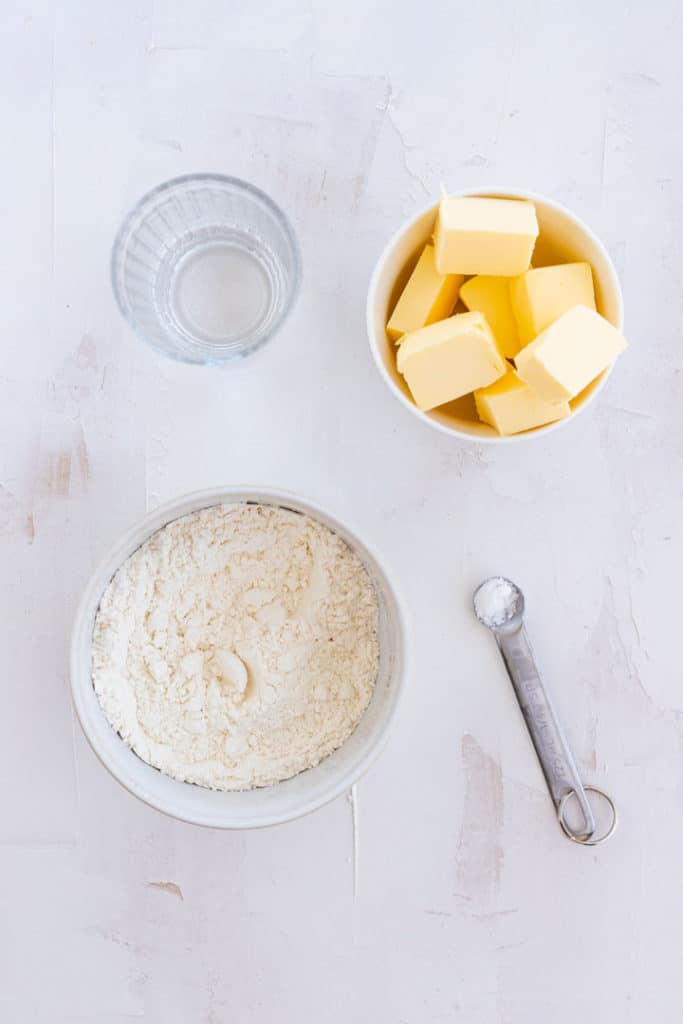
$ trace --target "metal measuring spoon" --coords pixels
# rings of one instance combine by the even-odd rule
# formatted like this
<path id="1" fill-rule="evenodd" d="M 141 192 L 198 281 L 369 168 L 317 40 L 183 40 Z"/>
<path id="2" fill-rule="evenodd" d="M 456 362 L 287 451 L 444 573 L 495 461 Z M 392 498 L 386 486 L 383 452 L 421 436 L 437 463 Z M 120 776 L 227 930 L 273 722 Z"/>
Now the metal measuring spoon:
<path id="1" fill-rule="evenodd" d="M 474 609 L 479 621 L 493 632 L 545 777 L 560 825 L 568 837 L 578 843 L 591 846 L 603 842 L 614 833 L 617 823 L 616 807 L 610 797 L 595 787 L 582 785 L 574 759 L 539 674 L 523 622 L 525 603 L 521 589 L 504 577 L 491 577 L 483 582 L 474 593 Z M 588 790 L 607 800 L 612 816 L 611 823 L 605 832 L 597 837 L 594 816 L 586 794 Z M 577 830 L 572 829 L 566 819 L 568 804 L 572 799 L 576 800 L 583 819 L 583 826 Z"/>

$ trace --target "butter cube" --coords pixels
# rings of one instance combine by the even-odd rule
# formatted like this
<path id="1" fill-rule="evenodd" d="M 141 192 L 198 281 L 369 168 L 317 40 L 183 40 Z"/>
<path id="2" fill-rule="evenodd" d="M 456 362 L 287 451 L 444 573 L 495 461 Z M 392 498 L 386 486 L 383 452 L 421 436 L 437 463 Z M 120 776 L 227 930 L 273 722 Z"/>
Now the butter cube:
<path id="1" fill-rule="evenodd" d="M 436 266 L 440 273 L 473 275 L 514 276 L 522 274 L 528 269 L 539 229 L 534 204 L 525 200 L 473 197 L 444 196 L 441 201 L 435 231 Z"/>
<path id="2" fill-rule="evenodd" d="M 506 375 L 485 388 L 476 390 L 474 396 L 478 415 L 482 421 L 494 427 L 500 435 L 505 436 L 521 432 L 568 417 L 571 411 L 568 402 L 551 403 L 539 398 L 535 391 L 524 382 L 514 370 L 510 370 Z"/>
<path id="3" fill-rule="evenodd" d="M 469 312 L 456 315 L 407 334 L 398 349 L 397 366 L 400 373 L 404 376 L 416 403 L 421 410 L 429 410 L 490 384 L 506 372 L 506 364 L 499 352 L 492 332 L 485 318 L 478 312 Z"/>
<path id="4" fill-rule="evenodd" d="M 517 354 L 515 363 L 519 376 L 536 391 L 540 398 L 554 403 L 572 399 L 612 363 L 625 348 L 627 343 L 618 330 L 597 312 L 578 304 L 563 315 Z"/>
<path id="5" fill-rule="evenodd" d="M 469 311 L 480 311 L 486 318 L 492 330 L 502 354 L 510 359 L 515 356 L 521 347 L 518 336 L 517 326 L 510 298 L 511 278 L 480 275 L 471 278 L 463 284 L 460 290 L 460 298 Z"/>
<path id="6" fill-rule="evenodd" d="M 394 309 L 387 325 L 387 333 L 392 340 L 397 340 L 404 334 L 450 316 L 457 300 L 460 287 L 463 280 L 463 275 L 440 274 L 436 268 L 434 246 L 427 243 Z"/>
<path id="7" fill-rule="evenodd" d="M 526 345 L 568 310 L 577 305 L 582 305 L 592 309 L 596 309 L 591 265 L 585 262 L 566 264 L 532 269 L 510 282 L 510 297 L 519 332 L 521 347 Z"/>

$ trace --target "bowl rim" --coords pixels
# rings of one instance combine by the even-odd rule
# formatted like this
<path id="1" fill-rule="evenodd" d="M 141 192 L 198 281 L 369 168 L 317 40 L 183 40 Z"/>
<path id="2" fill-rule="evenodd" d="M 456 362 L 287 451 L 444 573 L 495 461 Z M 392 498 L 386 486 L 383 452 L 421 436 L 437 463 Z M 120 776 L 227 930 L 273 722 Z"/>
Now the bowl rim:
<path id="1" fill-rule="evenodd" d="M 90 747 L 109 774 L 126 790 L 144 803 L 171 818 L 195 825 L 225 830 L 257 829 L 296 820 L 328 804 L 350 789 L 366 772 L 382 752 L 394 726 L 403 700 L 410 662 L 410 644 L 404 600 L 376 550 L 360 538 L 355 530 L 344 523 L 320 503 L 278 487 L 244 484 L 209 488 L 187 492 L 158 506 L 129 527 L 108 546 L 85 584 L 73 618 L 69 644 L 69 671 L 72 700 L 81 729 Z M 152 769 L 118 735 L 106 718 L 95 693 L 95 702 L 87 698 L 94 693 L 91 675 L 82 671 L 83 644 L 90 644 L 92 637 L 88 624 L 112 575 L 110 568 L 114 560 L 118 567 L 149 537 L 172 521 L 199 509 L 231 501 L 265 503 L 302 512 L 336 532 L 338 526 L 343 540 L 348 536 L 358 548 L 356 554 L 369 556 L 392 598 L 398 645 L 392 682 L 392 695 L 387 712 L 363 755 L 317 796 L 303 799 L 294 811 L 272 812 L 251 817 L 247 823 L 227 820 L 225 814 L 210 812 L 187 813 L 174 805 L 172 800 L 155 792 L 154 786 L 136 780 L 133 773 L 123 773 L 90 726 L 91 709 L 95 708 L 116 738 L 126 758 L 134 758 Z M 191 790 L 193 786 L 160 772 L 165 778 Z M 197 787 L 203 795 L 211 791 L 204 787 Z"/>
<path id="2" fill-rule="evenodd" d="M 147 191 L 128 208 L 117 230 L 112 243 L 109 260 L 109 271 L 112 290 L 119 311 L 125 322 L 137 337 L 156 352 L 187 365 L 223 365 L 252 354 L 263 348 L 284 325 L 295 305 L 301 289 L 303 274 L 303 265 L 301 247 L 297 234 L 288 216 L 275 200 L 266 192 L 250 182 L 238 177 L 217 172 L 204 171 L 186 173 L 163 181 Z M 291 246 L 293 261 L 293 284 L 285 306 L 267 334 L 246 352 L 226 354 L 204 359 L 194 359 L 184 354 L 172 352 L 154 341 L 144 330 L 142 326 L 132 314 L 119 280 L 119 271 L 125 239 L 129 236 L 135 223 L 141 216 L 147 207 L 151 207 L 158 197 L 183 185 L 197 182 L 233 186 L 259 200 L 280 225 Z"/>
<path id="3" fill-rule="evenodd" d="M 386 369 L 380 355 L 380 343 L 374 327 L 374 316 L 377 289 L 386 263 L 396 246 L 412 227 L 439 205 L 439 199 L 422 207 L 393 233 L 381 252 L 371 275 L 366 300 L 366 331 L 374 362 L 382 378 L 402 405 L 430 427 L 448 436 L 457 438 L 472 444 L 491 445 L 524 443 L 539 438 L 568 424 L 587 408 L 604 388 L 614 368 L 614 363 L 605 371 L 587 399 L 567 417 L 519 434 L 503 436 L 492 434 L 475 435 L 440 422 L 418 407 L 398 386 Z M 559 202 L 541 193 L 510 187 L 492 185 L 455 190 L 447 194 L 457 196 L 484 196 L 526 199 L 550 207 L 570 219 L 589 239 L 603 258 L 615 285 L 619 330 L 623 329 L 624 313 L 623 293 L 615 266 L 603 242 L 580 216 Z"/>

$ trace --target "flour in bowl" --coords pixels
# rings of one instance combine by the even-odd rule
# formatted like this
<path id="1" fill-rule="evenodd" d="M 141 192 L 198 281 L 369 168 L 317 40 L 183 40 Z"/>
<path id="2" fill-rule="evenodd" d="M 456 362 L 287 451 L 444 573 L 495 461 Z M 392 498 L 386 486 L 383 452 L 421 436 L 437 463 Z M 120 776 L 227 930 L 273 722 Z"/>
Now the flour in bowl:
<path id="1" fill-rule="evenodd" d="M 318 763 L 342 744 L 353 731 L 371 698 L 378 670 L 377 598 L 362 562 L 338 536 L 312 518 L 277 507 L 239 503 L 214 506 L 177 519 L 150 537 L 120 568 L 103 594 L 95 622 L 93 641 L 93 683 L 104 712 L 126 743 L 145 761 L 177 779 L 215 789 L 236 790 L 276 783 Z"/>

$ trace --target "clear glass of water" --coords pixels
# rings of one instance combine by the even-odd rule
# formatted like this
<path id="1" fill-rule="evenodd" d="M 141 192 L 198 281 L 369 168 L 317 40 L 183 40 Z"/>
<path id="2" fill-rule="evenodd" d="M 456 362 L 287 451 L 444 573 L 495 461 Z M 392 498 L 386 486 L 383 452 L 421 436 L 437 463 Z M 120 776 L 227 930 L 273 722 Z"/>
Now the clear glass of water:
<path id="1" fill-rule="evenodd" d="M 180 177 L 162 184 L 142 198 L 125 219 L 114 242 L 111 267 L 114 293 L 124 318 L 142 339 L 167 355 L 191 363 L 215 364 L 240 359 L 264 345 L 283 323 L 295 301 L 301 283 L 301 259 L 297 239 L 286 216 L 267 195 L 245 181 L 221 175 L 199 174 Z"/>

